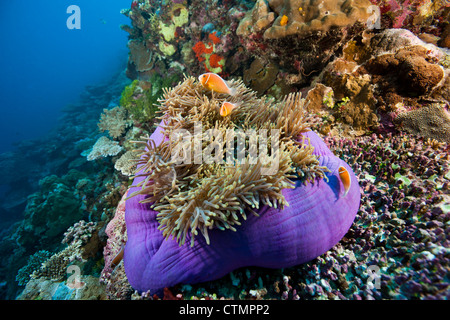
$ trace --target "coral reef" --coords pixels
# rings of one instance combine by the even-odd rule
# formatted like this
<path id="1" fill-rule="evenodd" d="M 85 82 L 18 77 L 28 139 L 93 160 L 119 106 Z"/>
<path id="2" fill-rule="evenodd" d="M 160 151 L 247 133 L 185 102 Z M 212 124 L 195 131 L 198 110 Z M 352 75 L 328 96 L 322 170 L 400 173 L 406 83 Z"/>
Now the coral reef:
<path id="1" fill-rule="evenodd" d="M 345 1 L 341 0 L 323 1 L 295 0 L 258 0 L 253 9 L 247 13 L 245 18 L 241 22 L 237 30 L 237 34 L 243 36 L 248 36 L 254 33 L 263 31 L 263 37 L 266 39 L 277 39 L 292 35 L 309 33 L 319 31 L 327 32 L 333 27 L 343 27 L 359 22 L 365 23 L 370 15 L 367 9 L 371 4 L 368 0 L 358 1 Z"/>
<path id="2" fill-rule="evenodd" d="M 80 246 L 80 242 L 76 242 L 71 244 L 61 251 L 55 254 L 45 261 L 38 270 L 34 271 L 30 278 L 36 279 L 39 278 L 43 278 L 57 282 L 62 280 L 65 278 L 68 271 L 67 267 L 76 261 L 81 261 Z"/>
<path id="3" fill-rule="evenodd" d="M 32 300 L 122 299 L 207 300 L 223 299 L 332 300 L 449 299 L 449 164 L 450 46 L 450 6 L 446 0 L 329 0 L 239 0 L 175 1 L 133 0 L 129 9 L 122 10 L 131 23 L 121 28 L 129 34 L 127 67 L 106 83 L 86 86 L 78 102 L 64 106 L 57 126 L 46 137 L 19 142 L 12 151 L 0 155 L 0 252 L 0 298 Z M 177 128 L 193 133 L 197 119 L 209 130 L 283 128 L 279 181 L 258 175 L 258 163 L 226 168 L 214 164 L 186 166 L 169 161 L 170 148 L 190 145 L 168 137 Z M 354 218 L 346 215 L 342 233 L 333 228 L 312 233 L 323 222 L 338 225 L 329 215 L 305 221 L 308 209 L 326 205 L 341 192 L 336 166 L 347 162 L 353 188 L 344 199 L 359 191 L 363 198 Z M 207 71 L 218 73 L 236 87 L 253 89 L 231 97 L 203 92 L 201 87 L 187 88 L 183 82 L 173 90 L 184 74 L 195 77 Z M 138 159 L 134 142 L 154 132 L 160 114 L 165 118 L 150 140 L 144 140 L 144 156 L 140 162 L 142 184 L 129 190 Z M 241 102 L 226 119 L 217 112 L 222 101 Z M 114 151 L 112 155 L 100 148 L 87 159 L 102 134 Z M 295 222 L 286 217 L 285 229 L 279 215 L 292 216 L 307 208 Z M 312 251 L 292 253 L 298 241 Z M 75 283 L 70 277 L 72 268 L 79 269 L 80 276 Z M 261 186 L 275 182 L 279 187 L 269 192 Z M 321 135 L 327 146 L 313 132 L 301 132 L 309 126 Z M 139 227 L 154 230 L 140 239 Z M 340 201 L 328 212 L 346 210 Z M 233 174 L 242 178 L 240 186 L 234 188 Z M 209 198 L 225 194 L 229 199 Z M 330 152 L 343 159 L 339 164 Z"/>
<path id="4" fill-rule="evenodd" d="M 443 0 L 432 1 L 428 0 L 371 0 L 372 4 L 377 5 L 380 14 L 379 27 L 383 29 L 388 28 L 401 28 L 409 30 L 420 37 L 430 39 L 438 45 L 442 47 L 447 47 L 445 30 L 447 30 L 449 25 L 449 19 L 450 12 L 448 2 Z"/>
<path id="5" fill-rule="evenodd" d="M 118 205 L 114 216 L 108 224 L 105 231 L 108 238 L 105 246 L 103 250 L 104 260 L 104 267 L 101 273 L 100 282 L 106 286 L 106 294 L 109 299 L 129 299 L 133 291 L 128 281 L 121 261 L 116 261 L 127 240 L 127 235 L 125 221 L 125 200 L 128 194 L 127 190 Z"/>
<path id="6" fill-rule="evenodd" d="M 215 0 L 203 1 L 196 0 L 192 1 L 166 2 L 162 3 L 152 0 L 150 1 L 138 1 L 136 5 L 121 12 L 131 19 L 131 26 L 123 26 L 122 28 L 130 33 L 130 53 L 127 73 L 130 78 L 149 81 L 149 77 L 155 72 L 160 76 L 165 75 L 181 77 L 183 73 L 189 75 L 199 74 L 208 71 L 225 74 L 229 74 L 242 68 L 241 62 L 248 59 L 248 55 L 239 48 L 239 41 L 234 33 L 243 14 L 242 4 L 235 1 L 229 1 L 223 2 Z"/>
<path id="7" fill-rule="evenodd" d="M 42 263 L 49 259 L 52 255 L 51 253 L 45 250 L 40 250 L 35 253 L 29 257 L 27 265 L 19 269 L 18 273 L 16 277 L 16 280 L 20 286 L 25 286 L 29 282 L 31 278 L 30 278 L 33 273 L 41 268 Z"/>
<path id="8" fill-rule="evenodd" d="M 170 288 L 172 295 L 188 300 L 242 299 L 317 300 L 362 300 L 400 299 L 443 300 L 448 299 L 448 283 L 447 278 L 449 265 L 448 244 L 449 239 L 444 227 L 448 221 L 449 199 L 449 168 L 448 144 L 413 137 L 408 134 L 373 135 L 351 139 L 332 137 L 326 137 L 325 141 L 333 151 L 353 166 L 361 185 L 361 206 L 350 229 L 342 240 L 327 252 L 313 260 L 302 265 L 276 270 L 252 267 L 238 269 L 218 280 L 196 284 L 175 286 Z M 153 298 L 145 291 L 140 298 Z"/>
<path id="9" fill-rule="evenodd" d="M 110 160 L 101 163 L 97 161 L 88 162 L 86 157 L 80 156 L 81 152 L 92 146 L 98 136 L 98 120 L 103 109 L 115 107 L 120 99 L 120 93 L 129 82 L 124 72 L 119 72 L 105 83 L 87 86 L 77 103 L 64 107 L 60 121 L 54 129 L 45 137 L 19 142 L 7 157 L 10 179 L 6 175 L 2 182 L 7 189 L 0 194 L 1 204 L 0 208 L 2 227 L 0 234 L 0 254 L 2 258 L 0 264 L 0 299 L 14 299 L 25 288 L 16 281 L 20 269 L 27 265 L 31 256 L 42 250 L 57 253 L 66 247 L 61 242 L 67 229 L 79 220 L 92 221 L 97 223 L 96 229 L 87 243 L 82 245 L 80 255 L 86 262 L 79 262 L 83 275 L 95 275 L 101 270 L 102 230 L 104 223 L 113 213 L 122 193 L 126 190 L 127 183 L 119 178 L 115 173 Z M 24 277 L 19 276 L 17 280 L 22 279 L 21 284 L 25 284 L 30 274 L 23 273 Z M 126 137 L 132 138 L 136 130 L 127 130 Z M 34 282 L 46 282 L 37 278 Z M 141 135 L 146 131 L 140 128 Z"/>
<path id="10" fill-rule="evenodd" d="M 115 162 L 114 167 L 116 170 L 120 171 L 123 175 L 127 176 L 131 176 L 135 173 L 137 157 L 134 151 L 127 151 Z"/>
<path id="11" fill-rule="evenodd" d="M 116 155 L 122 151 L 122 148 L 117 141 L 113 141 L 104 136 L 102 136 L 96 141 L 94 145 L 90 151 L 87 155 L 87 159 L 88 161 L 92 161 L 97 159 Z"/>
<path id="12" fill-rule="evenodd" d="M 325 111 L 337 121 L 350 126 L 346 133 L 359 131 L 372 130 L 388 131 L 402 128 L 394 125 L 401 122 L 394 118 L 404 111 L 417 109 L 430 105 L 433 101 L 448 104 L 448 89 L 446 85 L 449 71 L 439 64 L 445 53 L 434 45 L 425 43 L 407 30 L 399 29 L 388 29 L 375 33 L 366 31 L 360 37 L 346 43 L 343 49 L 343 55 L 330 63 L 314 81 L 315 85 L 330 87 L 335 102 L 332 108 L 324 109 L 325 92 L 311 101 L 311 108 L 317 111 Z M 438 135 L 426 135 L 431 138 L 439 138 Z"/>
<path id="13" fill-rule="evenodd" d="M 54 244 L 55 240 L 63 234 L 66 229 L 76 221 L 80 220 L 85 214 L 82 208 L 82 199 L 78 197 L 74 196 L 76 183 L 80 178 L 79 173 L 74 170 L 62 179 L 54 175 L 48 176 L 40 181 L 41 191 L 30 196 L 24 214 L 25 223 L 17 229 L 18 241 L 22 246 L 29 248 L 34 248 L 38 246 L 45 246 L 49 248 Z"/>
<path id="14" fill-rule="evenodd" d="M 129 120 L 127 120 L 126 110 L 118 106 L 111 109 L 104 109 L 99 121 L 98 126 L 101 132 L 108 131 L 109 136 L 116 139 L 123 135 L 126 130 L 131 124 Z"/>

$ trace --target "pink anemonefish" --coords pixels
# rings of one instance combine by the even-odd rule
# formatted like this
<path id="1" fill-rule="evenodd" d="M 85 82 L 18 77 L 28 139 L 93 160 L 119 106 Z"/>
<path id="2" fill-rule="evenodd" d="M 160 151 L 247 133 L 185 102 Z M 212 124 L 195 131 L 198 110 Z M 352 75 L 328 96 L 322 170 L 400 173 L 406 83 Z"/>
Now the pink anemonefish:
<path id="1" fill-rule="evenodd" d="M 225 117 L 229 115 L 233 109 L 237 107 L 237 104 L 229 103 L 231 102 L 224 101 L 219 111 L 221 116 Z"/>
<path id="2" fill-rule="evenodd" d="M 201 75 L 200 75 L 198 79 L 203 86 L 204 87 L 212 91 L 219 93 L 223 93 L 231 95 L 235 94 L 236 89 L 229 86 L 227 82 L 218 75 L 214 73 L 206 73 Z"/>
<path id="3" fill-rule="evenodd" d="M 344 196 L 346 196 L 350 188 L 351 184 L 351 180 L 350 175 L 348 171 L 345 167 L 341 166 L 339 168 L 339 176 L 343 184 L 344 188 Z"/>

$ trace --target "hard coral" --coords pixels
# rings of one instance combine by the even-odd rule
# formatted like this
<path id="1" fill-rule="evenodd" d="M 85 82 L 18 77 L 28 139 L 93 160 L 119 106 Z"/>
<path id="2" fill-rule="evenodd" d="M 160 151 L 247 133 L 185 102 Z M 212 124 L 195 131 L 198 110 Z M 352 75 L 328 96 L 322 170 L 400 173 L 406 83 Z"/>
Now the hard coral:
<path id="1" fill-rule="evenodd" d="M 16 277 L 16 281 L 18 282 L 19 286 L 25 286 L 30 280 L 33 273 L 41 268 L 42 263 L 49 259 L 52 255 L 51 253 L 45 250 L 40 250 L 35 253 L 29 257 L 26 265 L 19 270 Z"/>
<path id="2" fill-rule="evenodd" d="M 131 124 L 129 120 L 127 120 L 127 113 L 125 109 L 121 107 L 117 106 L 111 109 L 104 109 L 99 121 L 98 126 L 101 132 L 107 131 L 111 137 L 115 139 L 123 135 L 127 127 Z"/>
<path id="3" fill-rule="evenodd" d="M 395 120 L 397 122 L 407 131 L 418 136 L 430 139 L 434 139 L 438 141 L 450 143 L 450 114 L 443 105 L 435 104 L 430 104 L 432 105 L 422 107 L 416 110 L 400 113 Z"/>
<path id="4" fill-rule="evenodd" d="M 277 66 L 273 63 L 269 61 L 265 61 L 260 58 L 256 58 L 250 65 L 249 69 L 245 70 L 243 79 L 245 84 L 254 90 L 260 95 L 262 95 L 270 88 L 275 84 L 279 70 Z"/>
<path id="5" fill-rule="evenodd" d="M 248 36 L 251 33 L 258 32 L 264 28 L 268 28 L 264 31 L 264 39 L 277 39 L 291 35 L 319 31 L 327 31 L 332 27 L 341 27 L 351 25 L 358 21 L 365 23 L 370 15 L 367 9 L 371 4 L 368 0 L 356 1 L 345 1 L 341 0 L 323 1 L 297 0 L 269 0 L 267 4 L 263 1 L 258 1 L 253 10 L 248 13 L 241 23 L 238 30 L 238 35 Z M 278 17 L 274 20 L 274 13 L 270 14 L 268 7 L 274 11 Z"/>
<path id="6" fill-rule="evenodd" d="M 117 141 L 113 141 L 104 136 L 102 136 L 97 140 L 89 154 L 87 155 L 87 159 L 88 161 L 92 161 L 100 158 L 117 155 L 118 153 L 122 151 L 122 147 L 119 145 Z"/>
<path id="7" fill-rule="evenodd" d="M 442 67 L 438 62 L 445 55 L 437 46 L 425 43 L 409 31 L 400 29 L 389 29 L 379 32 L 366 31 L 344 45 L 342 56 L 329 63 L 320 75 L 315 81 L 332 89 L 335 99 L 340 100 L 349 98 L 348 102 L 338 107 L 326 111 L 336 119 L 349 125 L 354 129 L 361 130 L 394 130 L 395 126 L 392 122 L 392 112 L 397 113 L 396 109 L 401 105 L 413 109 L 420 108 L 427 100 L 448 103 L 449 91 L 447 87 L 449 71 Z M 320 103 L 320 99 L 315 102 Z"/>
<path id="8" fill-rule="evenodd" d="M 120 171 L 123 175 L 128 176 L 132 176 L 135 170 L 136 165 L 136 161 L 137 159 L 135 153 L 132 151 L 128 151 L 125 153 L 116 161 L 114 166 L 116 170 Z"/>

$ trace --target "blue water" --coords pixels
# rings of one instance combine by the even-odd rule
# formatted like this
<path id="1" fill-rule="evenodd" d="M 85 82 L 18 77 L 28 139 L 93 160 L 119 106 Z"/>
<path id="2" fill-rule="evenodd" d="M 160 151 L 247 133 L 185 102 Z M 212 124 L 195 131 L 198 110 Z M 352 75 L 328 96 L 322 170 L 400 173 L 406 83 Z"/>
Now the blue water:
<path id="1" fill-rule="evenodd" d="M 0 153 L 11 150 L 15 142 L 42 137 L 56 124 L 62 108 L 68 104 L 76 103 L 85 86 L 100 83 L 107 80 L 126 64 L 128 51 L 127 46 L 127 33 L 119 28 L 119 24 L 129 24 L 129 19 L 120 13 L 121 9 L 129 7 L 132 0 L 41 0 L 37 1 L 22 0 L 18 1 L 2 1 L 0 5 L 0 37 L 2 42 L 0 52 L 0 106 L 1 110 L 0 125 Z M 66 21 L 71 15 L 66 12 L 69 5 L 77 5 L 81 10 L 81 29 L 67 29 Z"/>

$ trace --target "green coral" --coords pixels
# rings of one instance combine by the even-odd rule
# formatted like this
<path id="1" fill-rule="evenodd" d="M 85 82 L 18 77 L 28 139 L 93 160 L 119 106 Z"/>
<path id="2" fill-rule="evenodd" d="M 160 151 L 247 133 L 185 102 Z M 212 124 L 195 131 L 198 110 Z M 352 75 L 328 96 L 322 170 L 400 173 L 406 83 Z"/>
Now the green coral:
<path id="1" fill-rule="evenodd" d="M 135 121 L 139 123 L 146 123 L 150 121 L 155 117 L 159 107 L 157 106 L 158 100 L 163 95 L 163 88 L 171 86 L 179 80 L 179 75 L 174 75 L 166 77 L 161 77 L 155 73 L 150 77 L 151 88 L 147 89 L 141 88 L 139 80 L 135 80 L 123 90 L 120 101 L 120 105 L 127 109 Z"/>

